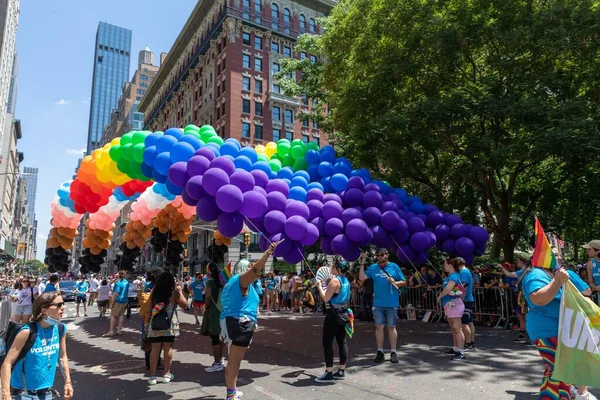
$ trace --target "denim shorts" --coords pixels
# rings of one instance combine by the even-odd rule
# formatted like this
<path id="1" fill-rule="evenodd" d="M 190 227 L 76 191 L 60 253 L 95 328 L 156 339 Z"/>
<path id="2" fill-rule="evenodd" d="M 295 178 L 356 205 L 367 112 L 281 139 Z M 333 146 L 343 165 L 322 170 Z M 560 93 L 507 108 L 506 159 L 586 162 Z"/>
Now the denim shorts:
<path id="1" fill-rule="evenodd" d="M 389 327 L 395 327 L 396 325 L 398 308 L 394 307 L 373 307 L 373 317 L 376 325 L 380 326 L 381 325 L 385 325 Z"/>

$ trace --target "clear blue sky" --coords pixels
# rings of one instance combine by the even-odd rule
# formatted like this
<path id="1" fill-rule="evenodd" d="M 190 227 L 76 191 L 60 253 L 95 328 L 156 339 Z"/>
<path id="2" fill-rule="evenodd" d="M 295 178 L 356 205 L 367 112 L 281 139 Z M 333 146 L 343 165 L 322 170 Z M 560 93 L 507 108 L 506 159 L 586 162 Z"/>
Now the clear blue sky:
<path id="1" fill-rule="evenodd" d="M 18 149 L 24 153 L 23 166 L 39 167 L 36 212 L 39 223 L 38 234 L 38 258 L 43 259 L 46 238 L 50 227 L 50 204 L 58 188 L 63 181 L 71 179 L 82 149 L 86 147 L 96 31 L 99 20 L 127 28 L 133 31 L 131 75 L 137 65 L 137 53 L 147 45 L 155 54 L 157 63 L 161 52 L 168 52 L 196 3 L 196 0 L 177 0 L 173 1 L 155 0 L 104 0 L 98 1 L 76 0 L 54 0 L 50 1 L 21 1 L 20 17 L 17 38 L 17 50 L 19 59 L 18 92 L 16 115 L 21 121 L 23 137 L 18 143 Z"/>

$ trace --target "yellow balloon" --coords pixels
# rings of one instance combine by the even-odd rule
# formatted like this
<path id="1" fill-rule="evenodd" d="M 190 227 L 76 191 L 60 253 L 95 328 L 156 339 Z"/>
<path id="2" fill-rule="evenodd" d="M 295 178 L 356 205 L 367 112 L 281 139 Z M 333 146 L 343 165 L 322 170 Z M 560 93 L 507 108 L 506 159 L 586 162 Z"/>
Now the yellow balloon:
<path id="1" fill-rule="evenodd" d="M 277 143 L 273 142 L 269 142 L 268 144 L 267 142 L 266 148 L 267 150 L 272 149 L 277 150 Z"/>
<path id="2" fill-rule="evenodd" d="M 94 159 L 94 160 L 99 158 L 101 153 L 102 153 L 102 149 L 97 149 L 92 152 L 92 159 Z"/>
<path id="3" fill-rule="evenodd" d="M 100 182 L 105 183 L 111 182 L 112 178 L 112 177 L 110 174 L 110 170 L 108 169 L 102 169 L 104 170 L 99 170 L 97 174 L 97 178 Z"/>
<path id="4" fill-rule="evenodd" d="M 120 137 L 119 137 L 112 139 L 112 141 L 110 143 L 111 147 L 117 145 L 121 144 L 120 143 Z"/>
<path id="5" fill-rule="evenodd" d="M 257 145 L 259 146 L 256 146 L 255 151 L 259 154 L 265 154 L 266 150 L 265 146 L 261 145 Z"/>

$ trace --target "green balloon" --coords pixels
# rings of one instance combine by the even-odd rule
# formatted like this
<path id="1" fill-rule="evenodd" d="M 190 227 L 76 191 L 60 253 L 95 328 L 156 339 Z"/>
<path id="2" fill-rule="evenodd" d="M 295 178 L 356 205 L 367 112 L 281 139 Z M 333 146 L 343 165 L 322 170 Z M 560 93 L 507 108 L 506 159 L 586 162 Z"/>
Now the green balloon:
<path id="1" fill-rule="evenodd" d="M 130 178 L 135 179 L 137 179 L 138 176 L 143 175 L 141 169 L 141 163 L 135 161 L 131 161 L 129 164 L 129 170 L 127 174 Z"/>
<path id="2" fill-rule="evenodd" d="M 147 135 L 143 132 L 135 132 L 132 137 L 132 143 L 133 145 L 140 144 L 140 143 L 143 144 L 145 140 L 146 136 Z"/>
<path id="3" fill-rule="evenodd" d="M 130 142 L 129 144 L 123 145 L 122 146 L 121 157 L 126 160 L 129 161 L 133 160 L 132 159 L 132 150 L 133 146 Z"/>
<path id="4" fill-rule="evenodd" d="M 205 131 L 201 133 L 200 132 L 201 139 L 203 142 L 208 143 L 208 142 L 211 137 L 218 136 L 214 131 Z"/>
<path id="5" fill-rule="evenodd" d="M 308 142 L 310 143 L 305 143 L 305 145 L 306 151 L 310 150 L 314 150 L 318 151 L 319 149 L 319 147 L 317 143 L 313 142 Z"/>
<path id="6" fill-rule="evenodd" d="M 295 163 L 295 161 L 289 153 L 288 155 L 284 156 L 283 159 L 282 164 L 284 167 L 289 166 L 287 167 L 292 167 Z"/>
<path id="7" fill-rule="evenodd" d="M 285 143 L 290 144 L 289 140 L 284 138 L 280 139 L 277 142 L 278 145 L 282 143 Z"/>
<path id="8" fill-rule="evenodd" d="M 190 131 L 192 130 L 185 132 L 184 131 L 184 135 L 189 135 L 194 137 L 200 140 L 201 138 L 200 134 L 196 131 Z"/>
<path id="9" fill-rule="evenodd" d="M 193 132 L 197 132 L 199 131 L 199 127 L 193 124 L 188 124 L 184 129 L 184 133 L 187 133 L 193 131 Z"/>
<path id="10" fill-rule="evenodd" d="M 119 162 L 118 161 L 121 157 L 121 145 L 117 145 L 111 147 L 109 151 L 110 158 L 115 162 Z"/>
<path id="11" fill-rule="evenodd" d="M 294 139 L 291 143 L 292 148 L 294 146 L 301 145 L 299 146 L 303 145 L 303 143 L 301 139 Z"/>
<path id="12" fill-rule="evenodd" d="M 207 131 L 211 131 L 216 133 L 215 129 L 210 125 L 205 125 L 200 128 L 199 129 L 199 133 L 201 134 Z"/>
<path id="13" fill-rule="evenodd" d="M 308 165 L 304 158 L 300 159 L 297 159 L 292 167 L 294 171 L 305 170 L 308 168 Z"/>
<path id="14" fill-rule="evenodd" d="M 219 145 L 219 146 L 223 145 L 223 139 L 215 134 L 215 135 L 210 137 L 207 142 L 208 143 L 215 143 Z"/>
<path id="15" fill-rule="evenodd" d="M 143 155 L 145 150 L 145 146 L 143 142 L 141 143 L 135 144 L 132 149 L 131 154 L 133 160 L 139 163 L 141 163 L 145 160 L 143 160 Z"/>
<path id="16" fill-rule="evenodd" d="M 303 146 L 299 145 L 296 145 L 291 148 L 291 154 L 294 159 L 298 160 L 304 157 L 304 155 Z"/>
<path id="17" fill-rule="evenodd" d="M 152 178 L 145 176 L 143 173 L 139 175 L 137 179 L 141 181 L 142 181 L 146 182 L 151 180 Z"/>
<path id="18" fill-rule="evenodd" d="M 121 137 L 120 142 L 121 146 L 132 143 L 133 133 L 134 132 L 129 132 Z"/>
<path id="19" fill-rule="evenodd" d="M 289 142 L 282 142 L 277 145 L 277 154 L 278 154 L 282 157 L 284 157 L 288 155 L 290 151 L 290 146 Z"/>
<path id="20" fill-rule="evenodd" d="M 283 161 L 283 157 L 279 156 L 279 154 L 275 153 L 274 153 L 271 158 L 271 160 L 277 160 L 281 163 Z"/>
<path id="21" fill-rule="evenodd" d="M 277 172 L 282 168 L 282 162 L 276 159 L 271 159 L 269 162 L 269 164 L 271 168 L 272 171 Z"/>
<path id="22" fill-rule="evenodd" d="M 263 161 L 269 163 L 269 160 L 267 156 L 263 154 L 258 154 L 257 159 L 259 161 Z"/>
<path id="23" fill-rule="evenodd" d="M 117 162 L 117 166 L 120 172 L 121 171 L 123 173 L 128 174 L 130 166 L 129 161 L 125 160 L 124 158 L 120 158 Z"/>

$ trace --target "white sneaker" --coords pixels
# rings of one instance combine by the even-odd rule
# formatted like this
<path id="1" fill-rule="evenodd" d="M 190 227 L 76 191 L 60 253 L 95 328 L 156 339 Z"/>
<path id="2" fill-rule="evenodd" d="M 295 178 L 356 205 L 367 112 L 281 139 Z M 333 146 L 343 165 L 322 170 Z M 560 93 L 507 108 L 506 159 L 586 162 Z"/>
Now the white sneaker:
<path id="1" fill-rule="evenodd" d="M 244 393 L 238 390 L 236 393 L 234 400 L 242 398 L 243 394 Z"/>
<path id="2" fill-rule="evenodd" d="M 205 370 L 205 372 L 210 373 L 216 372 L 223 371 L 224 368 L 223 363 L 213 363 L 210 367 L 206 367 Z"/>

